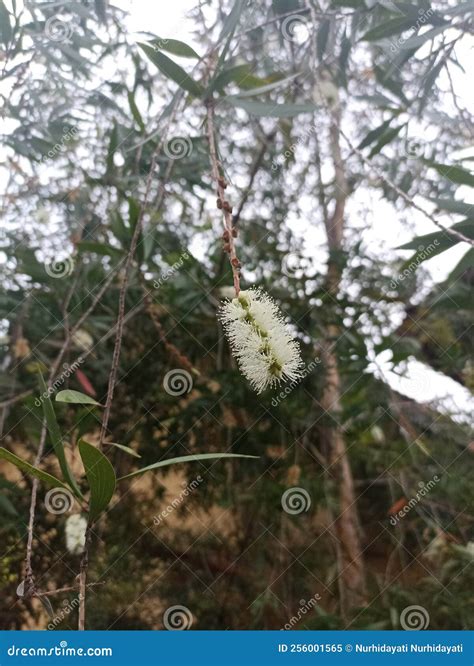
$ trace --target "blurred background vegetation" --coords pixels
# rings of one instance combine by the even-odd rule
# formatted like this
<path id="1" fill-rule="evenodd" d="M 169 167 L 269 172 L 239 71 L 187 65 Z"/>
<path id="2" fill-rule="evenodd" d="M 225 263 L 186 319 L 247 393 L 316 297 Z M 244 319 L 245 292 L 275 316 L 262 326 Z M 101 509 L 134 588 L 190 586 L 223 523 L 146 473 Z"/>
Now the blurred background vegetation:
<path id="1" fill-rule="evenodd" d="M 40 440 L 43 419 L 36 400 L 38 369 L 58 384 L 105 400 L 116 331 L 119 291 L 134 229 L 143 214 L 143 222 L 126 293 L 124 335 L 107 439 L 137 451 L 141 467 L 166 457 L 223 450 L 256 455 L 260 458 L 183 466 L 130 481 L 116 493 L 111 508 L 95 527 L 90 559 L 87 623 L 88 629 L 161 629 L 165 609 L 178 604 L 191 610 L 194 629 L 279 629 L 297 615 L 296 629 L 400 628 L 400 612 L 411 603 L 426 608 L 432 629 L 468 629 L 474 621 L 473 451 L 467 418 L 425 399 L 431 374 L 421 375 L 417 400 L 392 388 L 379 368 L 381 354 L 400 375 L 414 358 L 472 391 L 472 308 L 474 204 L 465 203 L 474 178 L 470 168 L 473 120 L 453 82 L 472 48 L 474 3 L 287 0 L 189 2 L 194 35 L 190 47 L 180 34 L 160 34 L 160 3 L 156 3 L 148 34 L 131 35 L 124 10 L 102 1 L 14 3 L 0 0 L 3 134 L 2 154 L 0 413 L 3 446 L 33 462 Z M 236 228 L 243 287 L 262 286 L 279 302 L 299 340 L 308 371 L 303 381 L 281 396 L 278 389 L 256 397 L 236 367 L 215 315 L 233 277 L 222 247 L 220 211 L 216 210 L 206 131 L 206 107 L 212 104 L 219 154 Z M 31 482 L 16 468 L 0 463 L 0 628 L 45 628 L 50 619 L 39 598 L 22 599 L 16 592 L 23 577 Z M 63 531 L 68 514 L 55 515 L 45 510 L 41 486 L 33 542 L 33 567 L 38 588 L 49 591 L 75 585 L 80 556 L 68 552 Z M 71 467 L 82 474 L 76 445 L 80 436 L 98 442 L 101 419 L 100 407 L 57 405 Z M 292 515 L 282 508 L 282 495 L 289 488 L 303 488 L 311 499 L 306 511 Z M 106 451 L 122 475 L 136 469 L 138 460 L 111 446 Z M 154 520 L 198 474 L 204 480 L 163 519 Z M 428 270 L 430 259 L 445 251 L 450 269 L 435 283 Z M 166 373 L 185 369 L 186 390 L 167 391 Z M 402 518 L 393 518 L 435 476 L 439 480 Z M 50 596 L 53 617 L 74 598 L 74 591 Z M 48 441 L 41 467 L 55 473 L 57 466 Z M 77 626 L 75 608 L 56 626 L 65 629 Z M 297 613 L 314 595 L 321 597 L 308 613 Z M 436 221 L 459 232 L 466 240 L 442 230 Z M 393 250 L 405 241 L 408 253 Z M 453 259 L 452 247 L 466 250 Z M 54 363 L 65 344 L 59 368 Z"/>

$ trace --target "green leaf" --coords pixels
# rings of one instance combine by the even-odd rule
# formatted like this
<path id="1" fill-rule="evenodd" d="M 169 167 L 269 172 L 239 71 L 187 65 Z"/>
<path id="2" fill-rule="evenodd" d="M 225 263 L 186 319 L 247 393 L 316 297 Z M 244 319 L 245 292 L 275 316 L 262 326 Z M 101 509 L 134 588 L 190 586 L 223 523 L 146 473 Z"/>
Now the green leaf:
<path id="1" fill-rule="evenodd" d="M 106 442 L 107 446 L 112 446 L 116 447 L 129 454 L 137 458 L 141 458 L 141 455 L 136 452 L 136 451 L 129 447 L 118 443 L 112 442 Z"/>
<path id="2" fill-rule="evenodd" d="M 381 151 L 383 147 L 392 141 L 398 135 L 400 131 L 406 124 L 401 125 L 390 129 L 383 133 L 380 139 L 372 149 L 369 154 L 369 158 L 373 157 Z"/>
<path id="3" fill-rule="evenodd" d="M 3 447 L 0 447 L 0 459 L 3 459 L 15 465 L 18 469 L 43 482 L 48 486 L 53 488 L 58 487 L 67 489 L 67 486 L 62 481 L 50 474 L 32 465 L 26 461 L 12 453 Z"/>
<path id="4" fill-rule="evenodd" d="M 114 155 L 118 145 L 118 132 L 117 125 L 115 122 L 110 133 L 110 138 L 107 152 L 106 163 L 106 173 L 109 174 L 114 170 Z"/>
<path id="5" fill-rule="evenodd" d="M 420 246 L 426 249 L 431 245 L 435 246 L 428 258 L 435 256 L 462 241 L 446 231 L 440 230 L 435 232 L 417 237 L 410 242 L 396 248 L 402 250 L 419 250 Z M 474 240 L 474 220 L 468 219 L 452 225 L 451 229 L 457 231 L 465 236 Z"/>
<path id="6" fill-rule="evenodd" d="M 454 183 L 474 187 L 474 173 L 471 172 L 457 165 L 445 165 L 434 162 L 430 160 L 423 160 L 426 165 L 433 168 L 444 177 Z"/>
<path id="7" fill-rule="evenodd" d="M 321 23 L 317 33 L 316 42 L 318 59 L 321 61 L 325 52 L 329 35 L 329 31 L 331 23 L 329 19 L 323 19 Z"/>
<path id="8" fill-rule="evenodd" d="M 435 198 L 429 198 L 428 200 L 436 205 L 439 209 L 462 215 L 466 215 L 474 217 L 474 204 L 470 204 L 463 202 L 455 200 Z"/>
<path id="9" fill-rule="evenodd" d="M 246 1 L 247 0 L 236 0 L 229 14 L 226 18 L 223 23 L 223 27 L 218 39 L 218 44 L 228 35 L 232 34 L 238 24 L 242 10 Z"/>
<path id="10" fill-rule="evenodd" d="M 474 248 L 470 248 L 447 277 L 445 283 L 449 284 L 454 281 L 458 279 L 463 273 L 473 267 L 474 267 Z"/>
<path id="11" fill-rule="evenodd" d="M 135 101 L 134 95 L 132 92 L 128 92 L 127 96 L 131 112 L 134 119 L 137 123 L 143 133 L 145 130 L 145 125 L 142 118 Z"/>
<path id="12" fill-rule="evenodd" d="M 116 478 L 114 470 L 109 460 L 101 451 L 84 440 L 81 439 L 78 444 L 79 452 L 85 469 L 86 477 L 90 487 L 89 512 L 89 521 L 94 522 L 98 517 L 108 506 L 115 490 Z"/>
<path id="13" fill-rule="evenodd" d="M 289 76 L 257 87 L 253 87 L 247 91 L 239 93 L 238 98 L 240 99 L 255 96 L 260 94 L 264 94 L 272 91 L 281 87 L 292 80 L 300 74 L 296 73 Z"/>
<path id="14" fill-rule="evenodd" d="M 393 117 L 388 120 L 384 122 L 379 126 L 369 132 L 366 136 L 360 143 L 357 147 L 361 150 L 373 143 L 376 139 L 386 131 L 393 119 Z"/>
<path id="15" fill-rule="evenodd" d="M 7 47 L 13 35 L 10 19 L 10 15 L 3 1 L 4 0 L 0 0 L 0 34 L 1 40 Z"/>
<path id="16" fill-rule="evenodd" d="M 160 468 L 176 464 L 206 460 L 229 458 L 249 458 L 256 459 L 259 457 L 257 456 L 236 454 L 222 453 L 213 454 L 214 453 L 203 454 L 189 455 L 163 460 L 119 478 L 118 481 L 129 478 Z"/>
<path id="17" fill-rule="evenodd" d="M 370 30 L 362 36 L 361 40 L 366 41 L 376 41 L 397 34 L 399 34 L 413 27 L 413 21 L 411 18 L 401 17 L 397 17 L 384 22 Z"/>
<path id="18" fill-rule="evenodd" d="M 177 64 L 161 52 L 157 51 L 152 47 L 143 43 L 138 43 L 140 47 L 152 62 L 164 75 L 172 80 L 182 88 L 196 97 L 203 95 L 203 88 L 197 83 Z"/>
<path id="19" fill-rule="evenodd" d="M 287 118 L 295 116 L 301 113 L 307 113 L 312 112 L 317 108 L 313 103 L 299 104 L 280 104 L 269 102 L 262 102 L 246 100 L 239 97 L 231 96 L 225 98 L 225 101 L 238 108 L 242 108 L 250 114 L 262 117 L 266 117 Z"/>
<path id="20" fill-rule="evenodd" d="M 123 251 L 120 249 L 112 246 L 97 242 L 93 241 L 80 241 L 77 245 L 78 250 L 81 252 L 89 252 L 101 255 L 102 256 L 113 256 L 117 257 L 123 255 Z"/>
<path id="21" fill-rule="evenodd" d="M 75 404 L 89 404 L 101 406 L 98 402 L 88 395 L 78 391 L 74 390 L 64 390 L 57 393 L 55 400 L 59 402 Z"/>
<path id="22" fill-rule="evenodd" d="M 423 45 L 427 41 L 434 38 L 439 34 L 443 32 L 451 26 L 448 22 L 444 25 L 435 27 L 425 32 L 420 35 L 415 35 L 407 39 L 400 47 L 402 49 L 417 49 Z"/>
<path id="23" fill-rule="evenodd" d="M 193 48 L 181 41 L 174 39 L 167 39 L 158 38 L 150 40 L 150 44 L 157 49 L 166 51 L 174 55 L 186 58 L 195 58 L 199 59 L 200 57 Z"/>
<path id="24" fill-rule="evenodd" d="M 75 479 L 71 472 L 65 457 L 64 446 L 51 399 L 42 374 L 38 375 L 39 379 L 40 389 L 42 394 L 41 399 L 43 411 L 52 445 L 59 463 L 64 479 L 70 486 L 76 496 L 82 498 L 82 495 Z"/>

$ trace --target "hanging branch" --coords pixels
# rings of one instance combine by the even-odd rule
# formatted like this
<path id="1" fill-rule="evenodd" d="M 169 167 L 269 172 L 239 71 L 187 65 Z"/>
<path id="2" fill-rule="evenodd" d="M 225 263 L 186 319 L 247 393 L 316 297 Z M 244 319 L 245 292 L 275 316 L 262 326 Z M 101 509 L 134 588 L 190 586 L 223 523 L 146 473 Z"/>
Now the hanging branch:
<path id="1" fill-rule="evenodd" d="M 232 270 L 234 287 L 236 296 L 240 294 L 240 274 L 241 264 L 237 256 L 235 246 L 235 240 L 238 232 L 232 221 L 232 208 L 225 196 L 225 191 L 227 183 L 223 175 L 221 175 L 222 169 L 218 156 L 215 139 L 214 122 L 214 106 L 212 100 L 207 100 L 207 134 L 209 145 L 210 157 L 213 179 L 216 183 L 217 200 L 216 205 L 219 210 L 222 210 L 223 218 L 224 231 L 222 236 L 224 244 L 223 249 L 228 254 Z"/>

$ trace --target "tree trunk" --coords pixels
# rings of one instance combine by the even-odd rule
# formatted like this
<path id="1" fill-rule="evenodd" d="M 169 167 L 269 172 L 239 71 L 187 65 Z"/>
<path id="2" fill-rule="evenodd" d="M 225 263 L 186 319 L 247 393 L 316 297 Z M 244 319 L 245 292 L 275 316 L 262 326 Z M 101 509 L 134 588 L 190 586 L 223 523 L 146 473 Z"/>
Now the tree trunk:
<path id="1" fill-rule="evenodd" d="M 329 424 L 321 428 L 322 441 L 328 454 L 329 471 L 333 478 L 337 489 L 338 507 L 334 525 L 334 534 L 337 540 L 338 558 L 338 578 L 341 601 L 341 611 L 343 618 L 347 610 L 365 604 L 365 576 L 360 533 L 352 473 L 343 433 L 340 422 L 341 406 L 341 382 L 335 345 L 341 334 L 340 326 L 335 323 L 327 323 L 322 349 L 322 360 L 324 364 L 326 376 L 325 386 L 321 400 L 321 406 L 327 414 Z M 337 254 L 343 248 L 344 215 L 348 190 L 339 139 L 340 110 L 333 107 L 331 111 L 330 148 L 335 174 L 335 206 L 333 214 L 325 219 L 329 253 L 326 288 L 331 300 L 336 299 L 340 290 L 341 272 Z"/>

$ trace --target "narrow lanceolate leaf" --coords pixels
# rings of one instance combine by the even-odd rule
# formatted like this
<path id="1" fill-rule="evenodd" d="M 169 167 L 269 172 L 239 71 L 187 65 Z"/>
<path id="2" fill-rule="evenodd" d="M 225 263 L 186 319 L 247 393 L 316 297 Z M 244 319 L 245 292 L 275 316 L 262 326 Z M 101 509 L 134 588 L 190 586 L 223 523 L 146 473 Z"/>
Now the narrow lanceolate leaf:
<path id="1" fill-rule="evenodd" d="M 140 47 L 151 61 L 166 77 L 171 79 L 182 88 L 196 97 L 202 96 L 203 91 L 202 87 L 188 75 L 185 70 L 165 55 L 147 44 L 139 43 Z"/>
<path id="2" fill-rule="evenodd" d="M 430 257 L 435 256 L 460 242 L 456 236 L 444 230 L 439 230 L 435 232 L 416 237 L 410 242 L 400 246 L 395 249 L 408 250 L 417 250 L 421 247 L 426 251 L 431 245 L 430 252 Z M 450 229 L 458 232 L 469 238 L 474 239 L 474 220 L 468 219 L 450 226 Z"/>
<path id="3" fill-rule="evenodd" d="M 96 405 L 100 406 L 100 404 L 90 396 L 78 391 L 72 390 L 64 390 L 57 393 L 55 400 L 59 402 L 75 404 L 87 404 Z"/>
<path id="4" fill-rule="evenodd" d="M 471 204 L 456 200 L 451 199 L 435 198 L 429 198 L 428 200 L 433 203 L 441 210 L 447 211 L 458 214 L 462 215 L 466 215 L 474 218 L 474 204 Z"/>
<path id="5" fill-rule="evenodd" d="M 196 462 L 215 459 L 232 458 L 246 458 L 257 459 L 259 456 L 223 453 L 209 453 L 207 454 L 200 454 L 183 456 L 160 461 L 119 478 L 118 481 L 140 475 L 148 471 L 152 471 L 161 468 L 172 465 L 189 462 Z"/>
<path id="6" fill-rule="evenodd" d="M 42 401 L 43 411 L 52 445 L 59 463 L 64 480 L 67 482 L 77 497 L 83 497 L 75 479 L 68 465 L 65 455 L 63 442 L 51 399 L 48 392 L 43 376 L 39 373 L 39 382 L 42 395 Z"/>
<path id="7" fill-rule="evenodd" d="M 235 107 L 242 108 L 250 114 L 262 117 L 267 117 L 286 118 L 295 116 L 301 113 L 313 112 L 317 107 L 312 103 L 300 104 L 281 104 L 270 102 L 264 102 L 252 101 L 238 97 L 227 96 L 224 100 Z"/>
<path id="8" fill-rule="evenodd" d="M 424 160 L 425 164 L 433 168 L 444 177 L 457 184 L 468 185 L 474 188 L 474 173 L 471 172 L 457 165 L 446 165 L 437 163 L 430 160 Z"/>
<path id="9" fill-rule="evenodd" d="M 0 458 L 13 464 L 20 470 L 41 481 L 46 485 L 53 488 L 58 487 L 67 489 L 67 486 L 63 482 L 52 475 L 36 467 L 2 447 L 0 447 Z"/>
<path id="10" fill-rule="evenodd" d="M 157 38 L 150 41 L 150 44 L 157 49 L 166 51 L 174 55 L 187 58 L 194 58 L 199 59 L 199 56 L 194 49 L 182 41 L 174 39 L 169 39 Z"/>
<path id="11" fill-rule="evenodd" d="M 90 487 L 89 512 L 89 518 L 91 522 L 95 521 L 102 512 L 106 509 L 109 504 L 115 489 L 116 482 L 116 478 L 114 470 L 108 458 L 98 449 L 87 442 L 81 439 L 78 445 L 81 458 L 85 469 L 86 477 Z"/>
<path id="12" fill-rule="evenodd" d="M 116 447 L 132 456 L 136 457 L 137 458 L 141 458 L 141 455 L 139 454 L 133 449 L 125 445 L 119 443 L 111 442 L 107 442 L 107 445 Z"/>

